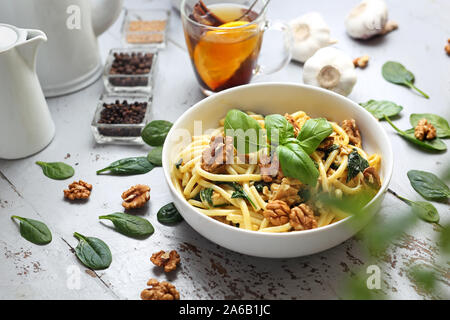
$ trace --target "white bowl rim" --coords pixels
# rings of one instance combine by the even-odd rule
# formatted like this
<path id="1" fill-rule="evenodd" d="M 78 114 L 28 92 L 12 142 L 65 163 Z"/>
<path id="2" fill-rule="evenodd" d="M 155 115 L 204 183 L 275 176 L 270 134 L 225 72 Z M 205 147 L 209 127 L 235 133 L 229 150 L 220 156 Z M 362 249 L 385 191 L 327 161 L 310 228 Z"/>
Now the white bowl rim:
<path id="1" fill-rule="evenodd" d="M 387 149 L 391 160 L 390 163 L 384 164 L 388 168 L 386 176 L 380 189 L 370 202 L 366 204 L 364 208 L 371 206 L 383 193 L 387 191 L 393 172 L 393 154 L 391 144 L 386 132 L 376 118 L 364 108 L 359 105 L 355 102 L 348 98 L 332 91 L 318 87 L 298 83 L 280 82 L 263 82 L 259 83 L 254 83 L 243 85 L 225 90 L 214 94 L 199 101 L 183 113 L 175 122 L 172 126 L 166 138 L 168 142 L 172 134 L 176 129 L 177 125 L 186 117 L 200 108 L 200 105 L 210 100 L 235 91 L 245 90 L 249 87 L 260 87 L 283 86 L 300 88 L 304 88 L 326 94 L 348 102 L 360 112 L 364 113 L 373 119 L 373 123 L 379 130 L 383 139 L 387 142 Z M 165 143 L 163 149 L 162 161 L 164 173 L 167 183 L 173 194 L 180 200 L 190 207 L 203 219 L 211 223 L 219 225 L 233 232 L 241 232 L 249 235 L 256 236 L 279 238 L 306 236 L 307 234 L 316 233 L 328 230 L 350 222 L 353 216 L 349 216 L 337 222 L 321 227 L 313 229 L 294 232 L 275 233 L 267 232 L 262 232 L 237 228 L 223 223 L 209 217 L 196 210 L 196 208 L 187 202 L 185 198 L 180 195 L 173 185 L 170 172 L 169 160 L 167 154 L 168 147 Z"/>

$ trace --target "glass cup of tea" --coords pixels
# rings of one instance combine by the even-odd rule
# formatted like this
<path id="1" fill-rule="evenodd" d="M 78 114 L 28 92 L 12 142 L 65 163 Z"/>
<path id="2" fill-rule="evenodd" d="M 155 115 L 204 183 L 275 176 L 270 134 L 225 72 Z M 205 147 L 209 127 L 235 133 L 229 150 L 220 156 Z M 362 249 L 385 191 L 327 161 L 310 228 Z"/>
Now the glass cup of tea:
<path id="1" fill-rule="evenodd" d="M 190 57 L 196 77 L 204 94 L 209 95 L 233 87 L 249 83 L 254 75 L 274 73 L 284 67 L 290 60 L 291 35 L 288 26 L 281 22 L 269 22 L 266 18 L 268 0 L 183 0 L 180 9 L 186 42 Z M 276 30 L 282 32 L 284 48 L 278 64 L 268 68 L 257 63 L 262 43 L 264 32 L 270 30 Z"/>

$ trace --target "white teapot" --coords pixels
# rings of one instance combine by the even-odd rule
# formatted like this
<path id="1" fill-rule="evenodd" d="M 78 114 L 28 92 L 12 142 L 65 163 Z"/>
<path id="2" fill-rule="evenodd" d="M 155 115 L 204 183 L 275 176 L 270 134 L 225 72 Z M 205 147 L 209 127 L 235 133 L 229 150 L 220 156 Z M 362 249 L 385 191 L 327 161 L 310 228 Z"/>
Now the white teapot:
<path id="1" fill-rule="evenodd" d="M 25 157 L 38 152 L 49 144 L 55 134 L 55 127 L 50 115 L 46 101 L 40 85 L 35 69 L 37 51 L 39 44 L 47 40 L 46 36 L 41 30 L 27 30 L 4 24 L 0 24 L 0 143 L 0 158 L 7 159 L 15 159 Z"/>
<path id="2" fill-rule="evenodd" d="M 98 79 L 103 70 L 98 49 L 97 36 L 104 32 L 117 18 L 121 12 L 123 0 L 14 0 L 8 1 L 2 0 L 0 4 L 0 23 L 7 23 L 29 28 L 34 28 L 42 30 L 47 34 L 48 42 L 42 49 L 37 62 L 37 71 L 45 96 L 50 97 L 71 93 L 89 85 Z"/>

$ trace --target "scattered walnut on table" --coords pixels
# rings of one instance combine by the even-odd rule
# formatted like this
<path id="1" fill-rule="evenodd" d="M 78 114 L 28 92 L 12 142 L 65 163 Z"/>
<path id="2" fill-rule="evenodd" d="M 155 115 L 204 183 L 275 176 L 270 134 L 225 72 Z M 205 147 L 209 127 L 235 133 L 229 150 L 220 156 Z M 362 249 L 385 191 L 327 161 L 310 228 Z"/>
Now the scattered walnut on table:
<path id="1" fill-rule="evenodd" d="M 67 187 L 70 189 L 67 189 L 63 190 L 64 194 L 64 197 L 70 200 L 74 200 L 85 199 L 89 198 L 92 189 L 92 185 L 85 182 L 81 180 L 77 181 L 79 182 L 75 181 Z"/>
<path id="2" fill-rule="evenodd" d="M 150 187 L 146 185 L 141 185 L 139 184 L 132 187 L 126 191 L 122 193 L 122 200 L 123 198 L 122 206 L 126 209 L 131 209 L 140 208 L 144 206 L 150 198 Z"/>
<path id="3" fill-rule="evenodd" d="M 292 208 L 289 216 L 291 225 L 296 231 L 312 229 L 318 227 L 318 224 L 315 218 L 313 209 L 306 204 L 303 203 L 298 206 Z"/>
<path id="4" fill-rule="evenodd" d="M 202 154 L 201 164 L 201 168 L 206 171 L 213 173 L 225 173 L 226 168 L 226 164 L 231 164 L 236 151 L 235 151 L 232 137 L 215 136 L 212 137 L 208 148 L 205 149 Z"/>
<path id="5" fill-rule="evenodd" d="M 367 67 L 370 57 L 367 55 L 365 55 L 354 59 L 353 62 L 355 68 L 359 68 L 363 69 Z"/>
<path id="6" fill-rule="evenodd" d="M 445 47 L 445 50 L 448 55 L 450 55 L 450 38 L 449 40 L 448 38 L 447 43 Z"/>
<path id="7" fill-rule="evenodd" d="M 435 138 L 436 138 L 437 134 L 436 133 L 436 128 L 424 118 L 420 120 L 415 128 L 414 132 L 414 136 L 419 140 L 423 141 L 424 140 L 431 140 Z"/>
<path id="8" fill-rule="evenodd" d="M 166 273 L 175 270 L 177 266 L 180 262 L 180 257 L 176 250 L 171 250 L 170 252 L 166 252 L 162 250 L 160 251 L 152 254 L 151 258 L 150 259 L 152 263 L 159 267 L 164 267 L 164 270 Z"/>
<path id="9" fill-rule="evenodd" d="M 290 221 L 289 220 L 290 209 L 289 207 L 284 201 L 278 200 L 272 200 L 267 204 L 266 208 L 263 212 L 264 217 L 269 220 L 269 221 L 272 225 L 277 226 L 285 224 Z"/>
<path id="10" fill-rule="evenodd" d="M 376 189 L 379 189 L 381 186 L 381 180 L 379 175 L 374 167 L 370 166 L 371 167 L 366 168 L 363 172 L 364 179 L 368 185 Z"/>
<path id="11" fill-rule="evenodd" d="M 180 300 L 180 293 L 176 290 L 175 286 L 170 283 L 165 281 L 159 282 L 155 279 L 151 278 L 147 283 L 147 285 L 152 287 L 143 290 L 140 295 L 142 300 Z"/>
<path id="12" fill-rule="evenodd" d="M 362 140 L 360 132 L 358 128 L 354 119 L 347 119 L 349 120 L 344 120 L 342 123 L 342 127 L 349 137 L 349 143 L 353 145 L 358 147 L 361 148 L 362 142 Z"/>

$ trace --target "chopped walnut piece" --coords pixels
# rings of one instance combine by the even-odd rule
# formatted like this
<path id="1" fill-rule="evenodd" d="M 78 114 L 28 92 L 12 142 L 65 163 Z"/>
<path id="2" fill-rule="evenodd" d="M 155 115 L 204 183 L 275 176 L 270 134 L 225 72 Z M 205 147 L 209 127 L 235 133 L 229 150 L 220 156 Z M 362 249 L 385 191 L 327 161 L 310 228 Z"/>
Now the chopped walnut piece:
<path id="1" fill-rule="evenodd" d="M 418 139 L 422 141 L 425 140 L 431 140 L 435 138 L 436 138 L 437 134 L 436 133 L 436 128 L 424 118 L 420 120 L 415 128 L 414 132 L 414 136 Z"/>
<path id="2" fill-rule="evenodd" d="M 447 43 L 445 47 L 445 50 L 448 55 L 450 55 L 450 38 L 449 40 L 448 38 Z"/>
<path id="3" fill-rule="evenodd" d="M 262 180 L 265 182 L 281 182 L 281 180 L 284 176 L 279 163 L 278 157 L 275 155 L 271 158 L 267 155 L 261 155 L 259 158 L 258 165 L 260 168 L 260 173 L 262 176 Z"/>
<path id="4" fill-rule="evenodd" d="M 301 129 L 292 116 L 287 113 L 284 116 L 287 120 L 293 127 L 294 128 L 294 132 L 295 136 L 299 136 L 298 135 Z"/>
<path id="5" fill-rule="evenodd" d="M 381 186 L 381 180 L 379 176 L 379 175 L 374 167 L 370 166 L 371 167 L 366 168 L 363 172 L 364 179 L 368 185 L 376 189 L 379 189 Z"/>
<path id="6" fill-rule="evenodd" d="M 370 57 L 367 55 L 365 55 L 354 59 L 353 62 L 354 66 L 363 69 L 367 67 Z"/>
<path id="7" fill-rule="evenodd" d="M 126 209 L 131 209 L 140 208 L 144 206 L 150 198 L 150 187 L 146 185 L 141 185 L 139 184 L 132 187 L 126 191 L 122 193 L 122 200 L 123 198 L 122 206 Z"/>
<path id="8" fill-rule="evenodd" d="M 269 220 L 269 221 L 272 225 L 277 226 L 285 224 L 289 221 L 290 208 L 289 207 L 284 201 L 278 200 L 271 200 L 267 205 L 265 210 L 263 212 L 264 217 Z"/>
<path id="9" fill-rule="evenodd" d="M 358 128 L 354 119 L 350 119 L 348 120 L 344 120 L 342 123 L 342 127 L 349 137 L 349 142 L 355 146 L 361 148 L 362 140 L 360 132 Z"/>
<path id="10" fill-rule="evenodd" d="M 330 137 L 325 138 L 319 145 L 317 149 L 323 151 L 327 151 L 332 145 L 333 147 L 334 141 L 334 137 L 328 136 Z"/>
<path id="11" fill-rule="evenodd" d="M 152 287 L 143 290 L 140 295 L 142 300 L 180 300 L 180 293 L 176 290 L 175 286 L 170 283 L 165 281 L 159 282 L 155 279 L 151 278 L 147 283 L 147 285 Z"/>
<path id="12" fill-rule="evenodd" d="M 299 191 L 302 186 L 301 182 L 295 179 L 291 178 L 283 178 L 280 184 L 273 183 L 271 186 L 272 196 L 271 194 L 270 200 L 281 200 L 286 203 L 290 206 L 296 203 L 300 202 L 301 198 L 298 194 Z"/>
<path id="13" fill-rule="evenodd" d="M 393 31 L 397 29 L 398 29 L 399 26 L 397 22 L 393 21 L 388 21 L 385 25 L 384 29 L 382 30 L 381 35 L 384 35 Z"/>
<path id="14" fill-rule="evenodd" d="M 208 148 L 203 151 L 201 162 L 201 168 L 206 171 L 213 173 L 224 173 L 226 168 L 226 164 L 229 164 L 233 162 L 233 157 L 235 153 L 233 142 L 233 138 L 228 136 L 224 138 L 223 136 L 215 136 L 212 137 Z"/>
<path id="15" fill-rule="evenodd" d="M 164 267 L 164 270 L 166 273 L 172 271 L 176 269 L 178 263 L 180 263 L 180 257 L 176 250 L 173 250 L 169 252 L 166 252 L 162 250 L 156 253 L 153 253 L 150 259 L 153 264 L 160 267 Z"/>
<path id="16" fill-rule="evenodd" d="M 77 182 L 75 181 L 67 187 L 70 189 L 67 189 L 63 190 L 64 194 L 64 197 L 70 200 L 86 199 L 89 198 L 92 189 L 92 185 L 85 182 L 81 180 Z"/>
<path id="17" fill-rule="evenodd" d="M 292 208 L 289 216 L 291 225 L 296 231 L 317 228 L 318 224 L 314 216 L 314 211 L 308 205 L 303 203 L 298 206 Z"/>

